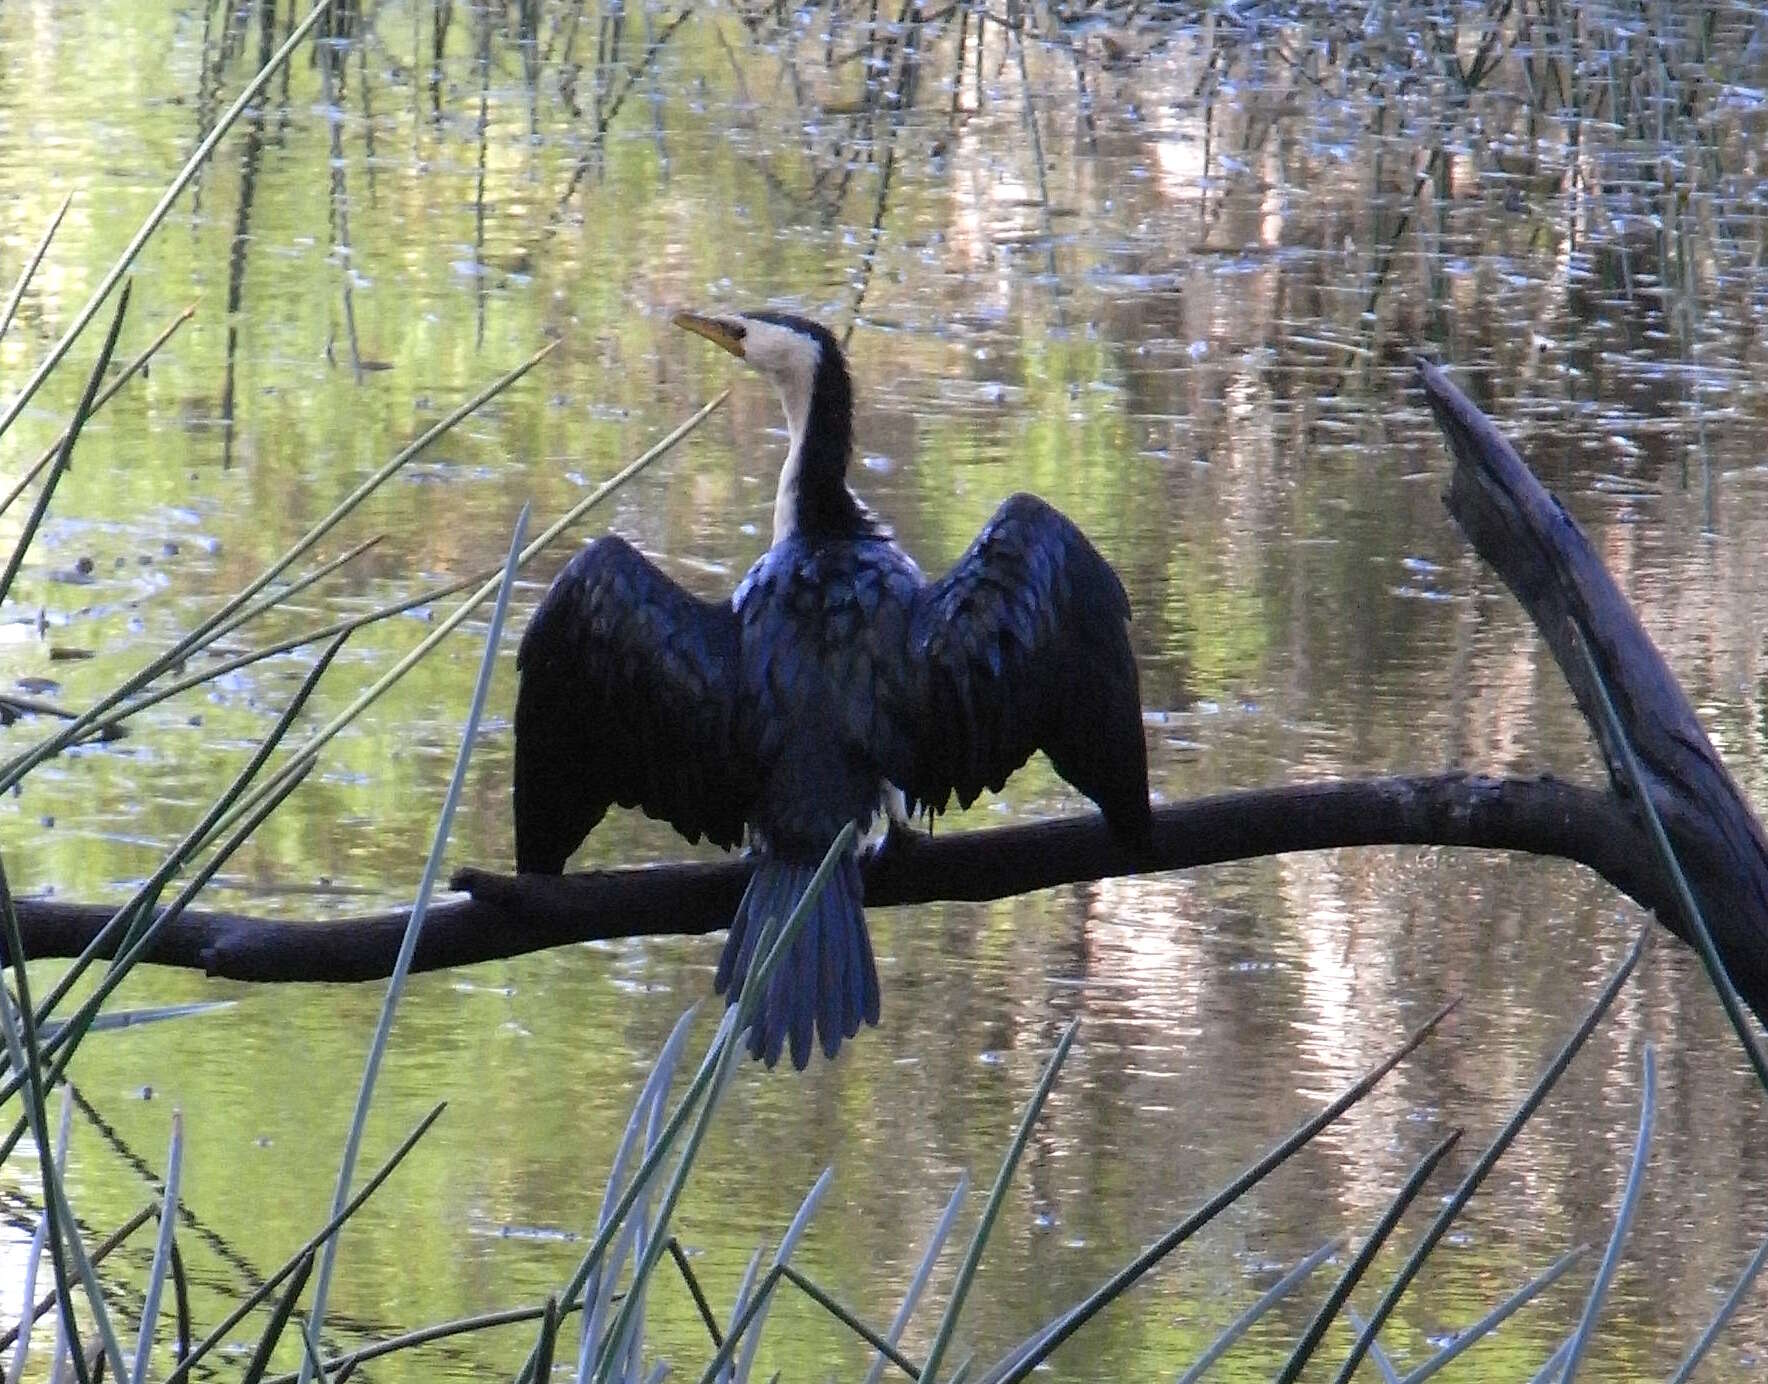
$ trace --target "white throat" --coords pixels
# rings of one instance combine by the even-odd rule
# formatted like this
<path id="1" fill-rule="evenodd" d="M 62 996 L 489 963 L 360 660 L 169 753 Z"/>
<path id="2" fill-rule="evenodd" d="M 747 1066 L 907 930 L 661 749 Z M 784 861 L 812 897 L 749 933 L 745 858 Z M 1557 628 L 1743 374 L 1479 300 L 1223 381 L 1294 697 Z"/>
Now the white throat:
<path id="1" fill-rule="evenodd" d="M 776 383 L 785 412 L 789 437 L 788 452 L 779 475 L 774 509 L 772 541 L 778 545 L 796 532 L 803 452 L 810 408 L 815 362 L 813 357 L 808 363 L 809 368 L 794 369 L 776 378 Z"/>

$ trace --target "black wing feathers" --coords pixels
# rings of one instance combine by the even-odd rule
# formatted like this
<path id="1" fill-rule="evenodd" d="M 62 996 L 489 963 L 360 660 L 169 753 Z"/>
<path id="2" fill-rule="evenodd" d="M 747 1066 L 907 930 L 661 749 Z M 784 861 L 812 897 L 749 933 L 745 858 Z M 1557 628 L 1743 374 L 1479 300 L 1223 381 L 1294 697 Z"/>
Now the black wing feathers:
<path id="1" fill-rule="evenodd" d="M 921 714 L 910 734 L 912 767 L 898 785 L 920 804 L 941 811 L 952 794 L 966 807 L 984 790 L 998 790 L 1035 750 L 1044 749 L 1060 776 L 1098 804 L 1115 834 L 1132 846 L 1147 848 L 1152 832 L 1137 672 L 1128 637 L 1129 602 L 1114 571 L 1075 525 L 1056 509 L 1032 495 L 1009 497 L 946 577 L 924 588 L 916 607 L 910 642 L 922 665 Z"/>
<path id="2" fill-rule="evenodd" d="M 625 541 L 609 535 L 584 548 L 561 572 L 535 612 L 520 646 L 514 782 L 517 870 L 556 873 L 612 804 L 636 808 L 667 822 L 692 842 L 703 836 L 725 848 L 740 844 L 753 774 L 745 771 L 733 735 L 738 631 L 729 604 L 702 601 L 683 590 Z"/>

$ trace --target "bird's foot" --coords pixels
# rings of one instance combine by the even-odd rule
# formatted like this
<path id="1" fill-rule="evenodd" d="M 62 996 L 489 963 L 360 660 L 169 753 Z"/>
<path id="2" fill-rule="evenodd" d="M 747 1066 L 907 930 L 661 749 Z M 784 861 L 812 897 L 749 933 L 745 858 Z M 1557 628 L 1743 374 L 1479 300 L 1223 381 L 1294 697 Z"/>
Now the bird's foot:
<path id="1" fill-rule="evenodd" d="M 883 836 L 870 844 L 863 855 L 862 864 L 867 871 L 895 868 L 904 862 L 919 849 L 922 844 L 930 839 L 930 834 L 918 830 L 899 818 L 891 816 Z"/>

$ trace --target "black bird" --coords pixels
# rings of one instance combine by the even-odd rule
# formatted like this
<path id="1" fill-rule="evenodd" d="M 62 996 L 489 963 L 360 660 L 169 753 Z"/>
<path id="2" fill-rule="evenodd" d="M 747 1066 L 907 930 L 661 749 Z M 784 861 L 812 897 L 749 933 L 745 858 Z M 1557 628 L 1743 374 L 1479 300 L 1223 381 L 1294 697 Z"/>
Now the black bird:
<path id="1" fill-rule="evenodd" d="M 1007 499 L 948 574 L 931 583 L 845 482 L 852 444 L 852 385 L 837 340 L 819 323 L 775 312 L 720 316 L 681 313 L 673 320 L 740 358 L 773 381 L 783 401 L 791 440 L 778 482 L 771 544 L 727 601 L 690 595 L 620 537 L 608 535 L 585 547 L 559 574 L 531 620 L 520 648 L 514 800 L 518 871 L 557 873 L 612 804 L 640 808 L 692 840 L 755 847 L 758 863 L 730 929 L 714 986 L 735 1001 L 766 920 L 788 915 L 840 830 L 889 810 L 893 837 L 912 808 L 933 814 L 998 788 L 1040 748 L 1063 778 L 1097 803 L 1117 838 L 1145 851 L 1151 831 L 1137 673 L 1128 638 L 1129 603 L 1114 571 L 1070 519 L 1026 493 Z M 749 1037 L 750 1050 L 772 1067 L 788 1043 L 794 1067 L 807 1065 L 814 1033 L 828 1057 L 880 1013 L 879 982 L 863 914 L 860 864 L 852 851 L 840 863 L 764 995 Z"/>

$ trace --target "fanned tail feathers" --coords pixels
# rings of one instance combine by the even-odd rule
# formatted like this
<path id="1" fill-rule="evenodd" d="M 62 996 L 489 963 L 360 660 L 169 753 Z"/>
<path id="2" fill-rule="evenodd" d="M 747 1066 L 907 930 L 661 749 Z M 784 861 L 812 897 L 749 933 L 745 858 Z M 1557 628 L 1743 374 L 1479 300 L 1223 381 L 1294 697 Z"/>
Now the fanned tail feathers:
<path id="1" fill-rule="evenodd" d="M 836 865 L 790 949 L 769 980 L 749 1031 L 749 1051 L 771 1068 L 789 1044 L 793 1067 L 802 1070 L 809 1062 L 814 1032 L 826 1057 L 834 1058 L 843 1039 L 855 1037 L 862 1021 L 876 1026 L 880 1015 L 879 980 L 863 912 L 863 888 L 856 855 L 849 850 Z M 816 867 L 763 855 L 736 911 L 715 978 L 715 989 L 734 1004 L 755 961 L 756 947 L 771 920 L 785 921 L 795 909 L 816 872 Z"/>

